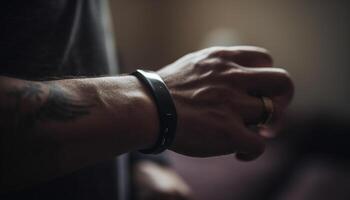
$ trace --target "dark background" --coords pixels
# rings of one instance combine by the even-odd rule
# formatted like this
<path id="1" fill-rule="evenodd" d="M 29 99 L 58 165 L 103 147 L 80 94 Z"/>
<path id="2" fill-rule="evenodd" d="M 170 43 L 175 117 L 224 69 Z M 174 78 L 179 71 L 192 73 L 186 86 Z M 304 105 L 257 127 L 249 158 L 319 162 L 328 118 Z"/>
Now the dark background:
<path id="1" fill-rule="evenodd" d="M 350 68 L 349 64 L 350 26 L 350 2 L 337 0 L 330 1 L 268 0 L 120 0 L 111 0 L 111 11 L 113 15 L 113 24 L 117 40 L 118 56 L 123 72 L 130 72 L 137 68 L 157 69 L 170 63 L 186 53 L 214 45 L 256 45 L 268 48 L 275 59 L 275 66 L 286 68 L 291 74 L 296 86 L 296 93 L 285 128 L 280 138 L 269 142 L 266 153 L 256 161 L 248 163 L 237 162 L 233 155 L 204 159 L 191 158 L 168 152 L 176 169 L 191 185 L 197 198 L 202 200 L 241 199 L 350 199 L 350 165 L 348 153 L 349 142 L 350 104 Z"/>

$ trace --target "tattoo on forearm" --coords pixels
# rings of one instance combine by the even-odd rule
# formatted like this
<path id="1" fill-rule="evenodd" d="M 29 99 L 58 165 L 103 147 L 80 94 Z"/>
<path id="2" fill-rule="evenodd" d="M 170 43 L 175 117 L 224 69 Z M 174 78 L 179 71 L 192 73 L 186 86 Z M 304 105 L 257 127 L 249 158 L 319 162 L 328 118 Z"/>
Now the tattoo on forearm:
<path id="1" fill-rule="evenodd" d="M 38 110 L 37 115 L 37 119 L 44 121 L 46 120 L 67 121 L 73 120 L 90 113 L 90 109 L 93 105 L 82 101 L 75 98 L 63 91 L 59 86 L 55 85 L 49 85 L 49 95 L 47 100 L 42 107 Z"/>
<path id="2" fill-rule="evenodd" d="M 11 94 L 20 100 L 19 98 L 31 98 L 37 100 L 35 101 L 40 101 L 40 95 L 44 94 L 43 93 L 42 87 L 40 84 L 36 83 L 28 82 L 30 83 L 25 84 L 23 88 L 21 89 L 16 89 L 9 94 Z"/>
<path id="3" fill-rule="evenodd" d="M 32 123 L 36 121 L 63 121 L 61 122 L 71 121 L 77 119 L 90 113 L 90 109 L 94 106 L 92 103 L 85 102 L 75 97 L 56 84 L 49 84 L 28 82 L 23 87 L 13 90 L 7 94 L 15 98 L 17 112 L 20 108 L 22 99 L 28 99 L 37 101 L 41 105 L 33 111 L 25 114 L 26 121 L 31 121 Z M 45 99 L 44 95 L 46 90 L 48 90 L 48 95 Z"/>

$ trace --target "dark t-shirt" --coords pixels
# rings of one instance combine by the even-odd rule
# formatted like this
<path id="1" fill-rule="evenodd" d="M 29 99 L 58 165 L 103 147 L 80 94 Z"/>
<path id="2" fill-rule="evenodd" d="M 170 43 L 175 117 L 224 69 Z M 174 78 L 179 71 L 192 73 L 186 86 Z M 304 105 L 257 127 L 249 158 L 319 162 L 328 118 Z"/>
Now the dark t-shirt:
<path id="1" fill-rule="evenodd" d="M 0 2 L 0 75 L 31 79 L 44 79 L 50 77 L 73 76 L 87 76 L 108 74 L 111 67 L 108 63 L 105 33 L 102 20 L 102 0 L 12 0 Z M 37 200 L 46 199 L 58 199 L 62 200 L 77 199 L 117 199 L 116 161 L 108 161 L 79 171 L 33 188 L 23 191 L 0 196 L 1 199 L 33 199 Z"/>
<path id="2" fill-rule="evenodd" d="M 27 1 L 19 0 L 3 1 L 0 6 L 0 72 L 7 75 L 18 76 L 26 78 L 39 78 L 51 76 L 84 75 L 99 75 L 108 73 L 108 62 L 107 62 L 104 32 L 102 25 L 101 1 L 97 0 L 33 0 Z"/>

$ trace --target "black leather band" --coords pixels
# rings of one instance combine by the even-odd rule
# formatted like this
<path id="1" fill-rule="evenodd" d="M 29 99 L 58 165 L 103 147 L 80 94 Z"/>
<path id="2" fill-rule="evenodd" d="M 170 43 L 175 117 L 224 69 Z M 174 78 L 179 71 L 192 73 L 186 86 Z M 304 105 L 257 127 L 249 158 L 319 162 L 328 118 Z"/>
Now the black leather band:
<path id="1" fill-rule="evenodd" d="M 137 70 L 131 74 L 135 76 L 149 88 L 156 104 L 158 110 L 160 130 L 158 138 L 155 144 L 151 148 L 147 149 L 140 150 L 140 152 L 147 154 L 157 154 L 162 152 L 170 147 L 174 140 L 176 131 L 177 123 L 177 115 L 175 106 L 173 100 L 169 91 L 166 85 L 159 75 L 154 72 L 149 71 Z"/>

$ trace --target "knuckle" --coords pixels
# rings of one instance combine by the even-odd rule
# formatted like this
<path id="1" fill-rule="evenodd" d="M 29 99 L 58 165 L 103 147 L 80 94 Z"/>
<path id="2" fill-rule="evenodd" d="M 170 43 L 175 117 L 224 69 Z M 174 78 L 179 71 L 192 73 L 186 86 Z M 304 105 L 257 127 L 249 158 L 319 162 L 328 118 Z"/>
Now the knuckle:
<path id="1" fill-rule="evenodd" d="M 254 56 L 255 60 L 259 62 L 259 64 L 258 65 L 262 67 L 270 67 L 272 66 L 274 62 L 273 58 L 269 53 L 261 51 L 257 51 Z"/>
<path id="2" fill-rule="evenodd" d="M 269 75 L 265 77 L 266 81 L 269 81 L 266 79 L 268 79 L 273 83 L 275 83 L 276 87 L 276 95 L 281 95 L 287 99 L 288 100 L 292 99 L 292 98 L 294 94 L 294 85 L 292 79 L 290 75 L 285 69 L 279 68 L 274 68 L 267 74 Z M 277 89 L 278 87 L 278 91 Z"/>
<path id="3" fill-rule="evenodd" d="M 214 69 L 214 68 L 222 63 L 222 60 L 217 58 L 213 58 L 209 59 L 205 58 L 207 59 L 203 59 L 199 61 L 195 64 L 195 68 L 202 69 L 200 70 L 207 69 Z"/>
<path id="4" fill-rule="evenodd" d="M 285 89 L 285 93 L 287 98 L 290 99 L 293 97 L 294 93 L 294 85 L 292 79 L 290 75 L 286 70 L 282 69 L 280 69 L 280 76 L 281 86 Z"/>
<path id="5" fill-rule="evenodd" d="M 229 77 L 230 81 L 233 85 L 238 86 L 243 85 L 244 82 L 251 79 L 255 78 L 256 74 L 251 72 L 245 68 L 237 66 L 236 67 L 232 67 L 228 73 L 227 74 Z"/>
<path id="6" fill-rule="evenodd" d="M 228 50 L 223 48 L 219 49 L 217 47 L 217 49 L 211 52 L 208 56 L 208 57 L 212 57 L 225 58 L 229 55 L 230 56 L 236 56 L 234 55 L 239 54 L 239 50 L 234 50 L 236 51 L 230 50 Z"/>
<path id="7" fill-rule="evenodd" d="M 194 68 L 202 72 L 205 71 L 222 72 L 227 71 L 235 67 L 236 66 L 219 58 L 207 58 L 205 59 L 204 59 L 195 64 Z"/>
<path id="8" fill-rule="evenodd" d="M 276 74 L 277 72 L 281 80 L 285 82 L 286 83 L 291 83 L 291 78 L 289 72 L 284 69 L 280 68 L 276 68 L 275 71 L 276 69 Z"/>
<path id="9" fill-rule="evenodd" d="M 205 48 L 199 51 L 197 51 L 198 54 L 207 56 L 214 52 L 219 50 L 224 48 L 220 46 L 213 46 L 211 47 Z"/>

